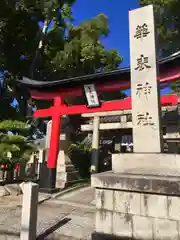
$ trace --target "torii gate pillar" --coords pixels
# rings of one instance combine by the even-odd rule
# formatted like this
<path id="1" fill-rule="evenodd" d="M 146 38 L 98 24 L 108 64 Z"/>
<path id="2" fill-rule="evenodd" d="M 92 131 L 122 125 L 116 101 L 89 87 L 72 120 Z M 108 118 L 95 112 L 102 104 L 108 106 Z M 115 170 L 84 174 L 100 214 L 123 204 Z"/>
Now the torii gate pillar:
<path id="1" fill-rule="evenodd" d="M 40 189 L 42 192 L 46 192 L 51 193 L 56 191 L 56 161 L 58 156 L 59 150 L 59 140 L 60 136 L 61 122 L 62 116 L 60 110 L 61 112 L 61 108 L 62 100 L 60 96 L 55 98 L 54 97 L 54 102 L 52 114 L 52 125 L 51 129 L 50 146 L 48 152 L 45 153 L 45 158 L 47 158 L 47 162 L 45 161 L 42 167 L 40 177 Z"/>

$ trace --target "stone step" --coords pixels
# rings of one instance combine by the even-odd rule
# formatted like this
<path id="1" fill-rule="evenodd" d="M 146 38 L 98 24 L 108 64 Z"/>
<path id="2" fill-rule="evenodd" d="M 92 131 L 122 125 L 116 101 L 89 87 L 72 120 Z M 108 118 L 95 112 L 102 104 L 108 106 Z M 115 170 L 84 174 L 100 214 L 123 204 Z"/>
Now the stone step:
<path id="1" fill-rule="evenodd" d="M 77 180 L 79 179 L 79 175 L 78 171 L 74 171 L 70 172 L 58 172 L 56 175 L 57 182 L 58 181 L 64 181 L 68 182 L 70 181 Z"/>
<path id="2" fill-rule="evenodd" d="M 60 180 L 62 181 L 58 180 L 56 182 L 56 188 L 60 189 L 64 189 L 66 187 L 71 186 L 77 183 L 81 182 L 82 181 L 78 179 L 79 180 L 67 181 L 69 182 L 65 181 Z"/>
<path id="3" fill-rule="evenodd" d="M 153 153 L 148 153 L 144 154 L 140 153 L 130 153 L 126 154 L 113 154 L 112 157 L 112 171 L 115 173 L 132 174 L 149 175 L 160 176 L 164 176 L 179 177 L 180 175 L 180 161 L 179 154 L 175 154 Z"/>
<path id="4" fill-rule="evenodd" d="M 57 173 L 60 172 L 70 172 L 75 171 L 75 169 L 74 165 L 70 164 L 66 165 L 61 165 L 57 166 Z"/>

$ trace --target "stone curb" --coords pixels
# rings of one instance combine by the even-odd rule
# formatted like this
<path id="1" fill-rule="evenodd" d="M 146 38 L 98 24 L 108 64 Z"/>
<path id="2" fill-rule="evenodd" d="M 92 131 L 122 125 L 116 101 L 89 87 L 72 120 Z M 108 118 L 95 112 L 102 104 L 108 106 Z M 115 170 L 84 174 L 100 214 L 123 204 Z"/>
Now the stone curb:
<path id="1" fill-rule="evenodd" d="M 78 208 L 88 209 L 91 210 L 95 210 L 95 205 L 90 204 L 86 204 L 73 202 L 68 200 L 68 201 L 65 200 L 53 199 L 51 201 L 52 204 L 61 205 L 67 205 L 72 206 Z"/>
<path id="2" fill-rule="evenodd" d="M 72 187 L 73 188 L 66 189 L 62 191 L 51 195 L 50 198 L 55 199 L 53 198 L 57 198 L 61 196 L 74 191 L 79 189 L 84 188 L 90 185 L 88 184 L 90 183 L 87 183 L 80 185 Z"/>
<path id="3" fill-rule="evenodd" d="M 51 196 L 47 196 L 45 197 L 41 198 L 43 199 L 38 200 L 38 205 L 39 205 L 48 200 L 51 199 Z M 22 202 L 21 204 L 17 204 L 16 206 L 18 207 L 22 207 Z"/>
<path id="4" fill-rule="evenodd" d="M 87 183 L 83 183 L 85 184 L 75 186 L 68 189 L 66 189 L 62 191 L 51 195 L 49 194 L 48 196 L 44 196 L 44 198 L 42 195 L 41 199 L 38 200 L 38 205 L 39 205 L 51 199 L 55 199 L 63 195 L 74 191 L 79 189 L 84 188 L 90 185 Z M 3 186 L 3 189 L 8 193 L 3 196 L 8 196 L 13 194 L 10 194 L 10 191 L 8 191 L 6 187 Z M 21 204 L 16 205 L 19 206 L 21 206 Z"/>
<path id="5" fill-rule="evenodd" d="M 51 199 L 51 196 L 47 196 L 47 197 L 42 198 L 44 199 L 38 200 L 38 203 L 39 205 L 46 201 Z"/>

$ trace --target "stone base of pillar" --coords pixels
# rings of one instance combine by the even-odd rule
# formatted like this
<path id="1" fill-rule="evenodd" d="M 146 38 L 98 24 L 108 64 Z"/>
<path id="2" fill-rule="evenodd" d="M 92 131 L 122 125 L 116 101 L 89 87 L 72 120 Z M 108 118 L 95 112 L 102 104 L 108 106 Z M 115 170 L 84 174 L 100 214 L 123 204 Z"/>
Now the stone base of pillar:
<path id="1" fill-rule="evenodd" d="M 39 191 L 41 193 L 54 194 L 59 192 L 61 190 L 58 188 L 40 188 Z"/>
<path id="2" fill-rule="evenodd" d="M 99 172 L 99 150 L 97 149 L 92 149 L 91 156 L 91 174 L 94 174 Z"/>
<path id="3" fill-rule="evenodd" d="M 66 155 L 64 151 L 60 150 L 62 151 L 59 152 L 57 165 L 56 182 L 56 188 L 60 188 L 62 189 L 77 182 L 79 179 L 79 175 L 78 170 L 77 172 L 75 168 L 72 164 L 71 159 Z"/>
<path id="4" fill-rule="evenodd" d="M 55 193 L 59 190 L 56 187 L 56 169 L 51 169 L 47 168 L 47 164 L 45 162 L 43 165 L 42 163 L 41 169 L 41 173 L 39 181 L 39 192 L 47 193 L 51 194 L 54 193 Z"/>
<path id="5" fill-rule="evenodd" d="M 39 178 L 39 192 L 47 193 L 52 194 L 52 193 L 56 193 L 59 189 L 56 188 L 56 168 L 52 169 L 47 168 L 47 163 L 48 149 L 42 149 L 40 155 L 40 161 Z"/>
<path id="6" fill-rule="evenodd" d="M 107 172 L 91 175 L 91 185 L 96 188 L 96 209 L 95 232 L 92 239 L 141 239 L 145 240 L 156 239 L 169 239 L 167 240 L 179 239 L 180 231 L 179 227 L 180 223 L 180 159 L 179 155 L 171 154 L 137 154 L 115 154 L 112 159 L 112 167 L 115 172 Z"/>

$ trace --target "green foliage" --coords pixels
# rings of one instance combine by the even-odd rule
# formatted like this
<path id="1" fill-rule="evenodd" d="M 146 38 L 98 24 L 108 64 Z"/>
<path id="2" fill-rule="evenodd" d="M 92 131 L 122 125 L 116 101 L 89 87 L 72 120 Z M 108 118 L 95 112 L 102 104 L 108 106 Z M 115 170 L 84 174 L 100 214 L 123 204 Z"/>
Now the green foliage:
<path id="1" fill-rule="evenodd" d="M 60 51 L 56 52 L 52 60 L 54 76 L 58 75 L 62 77 L 69 77 L 78 76 L 82 75 L 89 74 L 101 71 L 108 71 L 117 69 L 122 61 L 122 57 L 118 55 L 118 51 L 114 49 L 110 50 L 106 50 L 100 40 L 108 35 L 109 31 L 108 24 L 108 20 L 106 16 L 101 13 L 91 20 L 83 22 L 78 26 L 73 26 L 69 28 L 69 34 L 64 44 L 64 48 Z M 50 54 L 48 48 L 45 48 L 48 56 Z"/>
<path id="2" fill-rule="evenodd" d="M 180 36 L 180 1 L 178 0 L 139 0 L 140 4 L 143 6 L 148 4 L 152 4 L 154 5 L 156 21 L 156 25 L 157 29 L 159 46 L 160 50 L 160 55 L 162 56 L 166 56 L 180 50 L 180 46 L 179 42 Z M 177 90 L 177 84 L 179 85 L 180 81 L 179 80 L 171 84 L 171 86 L 172 90 L 176 92 Z"/>
<path id="3" fill-rule="evenodd" d="M 139 0 L 139 2 L 142 6 L 150 4 L 154 5 L 156 20 L 156 25 L 158 34 L 158 38 L 159 46 L 161 50 L 161 55 L 164 56 L 175 52 L 179 50 L 180 48 L 179 40 L 180 36 L 180 1 L 178 0 Z"/>
<path id="4" fill-rule="evenodd" d="M 59 31 L 62 33 L 61 38 L 63 38 L 64 31 L 66 27 L 66 20 L 71 18 L 71 13 L 70 6 L 75 1 L 69 0 L 46 0 L 42 1 L 36 0 L 29 0 L 19 1 L 19 4 L 14 1 L 10 1 L 2 0 L 0 12 L 0 27 L 1 39 L 0 43 L 1 55 L 1 60 L 5 69 L 7 69 L 9 73 L 13 75 L 13 78 L 19 76 L 25 76 L 29 75 L 30 67 L 41 39 L 45 40 L 48 39 L 50 32 L 47 31 L 49 27 L 50 22 L 54 19 L 53 33 L 54 31 L 54 38 L 59 37 L 61 35 L 55 34 Z M 38 22 L 41 21 L 46 21 L 46 28 L 43 35 L 39 27 Z M 20 58 L 23 54 L 23 60 Z"/>
<path id="5" fill-rule="evenodd" d="M 15 79 L 24 76 L 32 76 L 33 67 L 37 75 L 37 79 L 42 78 L 39 69 L 42 69 L 46 75 L 46 69 L 51 70 L 48 64 L 50 63 L 50 59 L 46 59 L 42 48 L 42 54 L 38 55 L 37 51 L 40 41 L 45 45 L 53 46 L 54 43 L 56 47 L 63 49 L 64 34 L 67 24 L 72 21 L 71 10 L 71 5 L 76 1 L 72 0 L 22 0 L 18 1 L 10 0 L 1 0 L 0 17 L 0 69 L 5 71 L 5 80 L 3 88 L 3 99 L 1 93 L 1 102 L 6 104 L 7 108 L 0 110 L 0 118 L 3 114 L 3 119 L 14 118 L 22 120 L 25 115 L 25 111 L 26 105 L 24 104 L 28 97 L 27 91 L 17 86 Z M 10 104 L 15 97 L 19 105 L 14 111 L 9 111 Z M 43 34 L 39 26 L 39 21 L 46 22 Z M 47 31 L 52 20 L 55 22 L 51 31 Z M 11 117 L 8 115 L 12 114 Z"/>
<path id="6" fill-rule="evenodd" d="M 173 92 L 177 93 L 178 92 L 179 93 L 180 80 L 176 80 L 176 81 L 171 83 L 171 85 L 170 85 Z"/>
<path id="7" fill-rule="evenodd" d="M 80 177 L 85 179 L 90 177 L 90 173 L 91 159 L 91 148 L 89 145 L 82 143 L 78 142 L 76 143 L 71 145 L 69 149 L 69 154 L 72 162 L 75 167 L 78 171 L 80 175 Z"/>
<path id="8" fill-rule="evenodd" d="M 69 148 L 69 153 L 70 155 L 72 151 L 75 150 L 82 152 L 82 154 L 90 153 L 91 151 L 91 147 L 87 144 L 86 144 L 79 142 L 74 143 L 76 144 L 71 144 Z"/>
<path id="9" fill-rule="evenodd" d="M 6 143 L 10 143 L 13 144 L 14 142 L 14 144 L 18 143 L 16 144 L 21 143 L 25 143 L 27 139 L 26 137 L 19 135 L 5 135 L 1 137 L 0 138 L 0 142 Z"/>
<path id="10" fill-rule="evenodd" d="M 20 121 L 14 120 L 5 120 L 1 122 L 0 123 L 0 130 L 13 131 L 26 131 L 31 127 L 28 124 Z"/>
<path id="11" fill-rule="evenodd" d="M 79 26 L 74 26 L 71 7 L 76 0 L 22 0 L 18 1 L 10 0 L 1 0 L 0 17 L 0 69 L 4 71 L 5 80 L 1 94 L 0 102 L 1 106 L 0 113 L 0 120 L 15 119 L 21 121 L 25 121 L 26 109 L 26 101 L 29 99 L 28 92 L 17 84 L 16 79 L 25 76 L 40 80 L 54 80 L 93 73 L 101 71 L 108 71 L 117 69 L 122 60 L 116 49 L 107 50 L 101 42 L 102 38 L 108 36 L 109 30 L 108 23 L 108 19 L 104 14 L 100 14 L 90 20 L 82 22 Z M 15 98 L 19 104 L 14 108 L 10 105 Z M 39 25 L 39 21 L 44 22 L 43 32 Z M 10 125 L 13 126 L 13 132 L 16 128 L 11 121 Z M 53 21 L 52 29 L 48 28 Z M 5 126 L 6 129 L 12 129 Z"/>
<path id="12" fill-rule="evenodd" d="M 0 59 L 4 68 L 8 70 L 8 74 L 6 74 L 6 83 L 11 86 L 11 96 L 14 88 L 14 81 L 17 76 L 29 76 L 30 67 L 33 63 L 34 56 L 38 55 L 36 51 L 40 40 L 42 40 L 44 51 L 41 52 L 40 56 L 36 58 L 35 78 L 43 80 L 50 79 L 59 79 L 59 75 L 63 78 L 66 77 L 82 75 L 99 71 L 107 71 L 117 69 L 122 60 L 115 49 L 111 50 L 106 50 L 100 40 L 108 35 L 109 31 L 108 24 L 108 20 L 106 16 L 101 14 L 90 20 L 82 23 L 78 26 L 74 26 L 71 24 L 73 20 L 71 9 L 71 5 L 76 1 L 68 0 L 60 1 L 56 0 L 52 1 L 39 1 L 35 0 L 27 1 L 23 0 L 17 5 L 13 5 L 11 1 L 3 1 L 3 4 L 6 11 L 2 13 L 0 8 L 0 20 L 3 24 L 0 27 L 1 36 L 0 46 L 1 54 Z M 38 25 L 38 21 L 45 21 L 44 35 L 41 32 Z M 51 31 L 48 31 L 48 27 L 52 20 L 54 21 Z M 19 93 L 18 102 L 21 101 L 22 90 Z M 20 58 L 23 54 L 23 60 Z"/>
<path id="13" fill-rule="evenodd" d="M 31 153 L 36 150 L 35 146 L 34 146 L 27 141 L 27 137 L 26 136 L 29 130 L 29 125 L 26 123 L 18 121 L 6 120 L 1 122 L 0 123 L 0 162 L 4 164 L 8 165 L 8 168 L 13 168 L 14 165 L 18 162 L 28 160 Z M 7 155 L 10 153 L 11 157 Z M 11 134 L 8 133 L 10 130 Z"/>
<path id="14" fill-rule="evenodd" d="M 20 149 L 18 145 L 12 144 L 1 142 L 0 145 L 0 156 L 4 156 L 3 157 L 7 156 L 7 153 L 9 152 L 13 153 L 11 152 L 15 153 L 20 151 Z"/>

